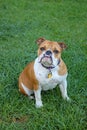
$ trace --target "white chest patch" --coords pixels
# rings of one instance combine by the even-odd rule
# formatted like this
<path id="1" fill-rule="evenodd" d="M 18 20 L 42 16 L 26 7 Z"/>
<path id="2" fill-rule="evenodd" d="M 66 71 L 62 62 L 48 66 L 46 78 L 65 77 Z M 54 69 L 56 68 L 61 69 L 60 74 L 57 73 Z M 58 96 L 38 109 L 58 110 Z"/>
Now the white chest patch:
<path id="1" fill-rule="evenodd" d="M 40 85 L 42 90 L 47 90 L 55 88 L 57 85 L 58 84 L 62 82 L 67 76 L 67 74 L 62 76 L 58 75 L 58 69 L 59 69 L 57 65 L 57 67 L 52 69 L 51 72 L 52 74 L 50 78 L 48 78 L 49 70 L 45 68 L 39 63 L 38 62 L 38 57 L 35 61 L 34 68 L 35 75 L 38 81 L 39 81 L 39 85 Z"/>

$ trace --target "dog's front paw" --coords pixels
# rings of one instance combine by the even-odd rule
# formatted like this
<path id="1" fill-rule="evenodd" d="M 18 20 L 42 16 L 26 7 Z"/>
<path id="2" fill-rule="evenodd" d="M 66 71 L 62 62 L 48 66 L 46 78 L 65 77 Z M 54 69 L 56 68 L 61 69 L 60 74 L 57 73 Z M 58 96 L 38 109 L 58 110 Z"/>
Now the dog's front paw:
<path id="1" fill-rule="evenodd" d="M 68 101 L 72 101 L 71 100 L 69 97 L 66 97 L 67 102 Z"/>
<path id="2" fill-rule="evenodd" d="M 67 96 L 63 98 L 65 99 L 63 100 L 69 101 L 67 102 L 71 102 L 71 99 Z"/>
<path id="3" fill-rule="evenodd" d="M 36 108 L 40 108 L 43 107 L 42 101 L 38 101 L 37 103 L 36 101 Z"/>

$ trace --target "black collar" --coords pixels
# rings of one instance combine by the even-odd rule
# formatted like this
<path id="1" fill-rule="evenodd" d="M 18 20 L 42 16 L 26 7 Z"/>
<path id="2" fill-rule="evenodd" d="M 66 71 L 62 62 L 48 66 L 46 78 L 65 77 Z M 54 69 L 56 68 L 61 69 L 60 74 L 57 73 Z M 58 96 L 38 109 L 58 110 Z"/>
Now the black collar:
<path id="1" fill-rule="evenodd" d="M 57 66 L 52 66 L 48 67 L 42 64 L 41 64 L 43 67 L 50 70 L 56 67 Z M 57 65 L 61 64 L 60 63 L 60 60 L 59 58 Z"/>

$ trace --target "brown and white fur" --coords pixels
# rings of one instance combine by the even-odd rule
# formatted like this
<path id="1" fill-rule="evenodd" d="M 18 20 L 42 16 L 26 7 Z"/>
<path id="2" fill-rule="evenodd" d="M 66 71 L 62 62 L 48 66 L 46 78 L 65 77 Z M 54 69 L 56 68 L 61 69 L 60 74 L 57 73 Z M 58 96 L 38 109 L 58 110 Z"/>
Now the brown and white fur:
<path id="1" fill-rule="evenodd" d="M 60 42 L 56 42 L 47 40 L 43 38 L 39 38 L 37 41 L 38 47 L 38 57 L 32 62 L 28 64 L 20 75 L 19 80 L 19 91 L 24 94 L 27 95 L 32 98 L 31 95 L 32 94 L 34 93 L 35 96 L 36 106 L 38 108 L 43 106 L 41 98 L 41 91 L 43 90 L 47 90 L 55 88 L 58 84 L 63 98 L 67 100 L 69 100 L 69 98 L 67 94 L 67 68 L 65 64 L 61 58 L 61 53 L 66 47 L 66 45 L 64 43 Z M 48 78 L 49 71 L 51 71 L 51 77 Z M 47 55 L 48 56 L 44 58 L 42 57 L 45 55 Z M 49 58 L 49 54 L 50 56 L 52 58 Z M 43 58 L 43 61 L 42 59 Z"/>

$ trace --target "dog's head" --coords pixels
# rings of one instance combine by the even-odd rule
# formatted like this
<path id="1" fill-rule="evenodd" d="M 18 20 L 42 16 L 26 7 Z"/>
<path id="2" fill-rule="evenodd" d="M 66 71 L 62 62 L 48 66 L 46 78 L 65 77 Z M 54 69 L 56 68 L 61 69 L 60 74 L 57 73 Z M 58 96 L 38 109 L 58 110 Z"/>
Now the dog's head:
<path id="1" fill-rule="evenodd" d="M 48 67 L 57 66 L 58 62 L 59 63 L 61 55 L 62 49 L 63 51 L 66 47 L 66 45 L 62 42 L 56 42 L 47 40 L 43 38 L 40 38 L 36 41 L 39 47 L 38 50 L 38 57 L 39 61 L 44 67 Z"/>

